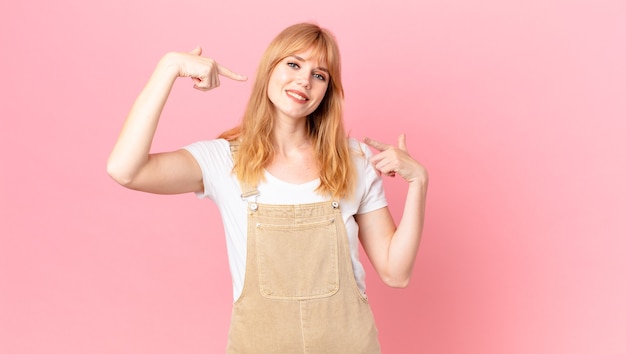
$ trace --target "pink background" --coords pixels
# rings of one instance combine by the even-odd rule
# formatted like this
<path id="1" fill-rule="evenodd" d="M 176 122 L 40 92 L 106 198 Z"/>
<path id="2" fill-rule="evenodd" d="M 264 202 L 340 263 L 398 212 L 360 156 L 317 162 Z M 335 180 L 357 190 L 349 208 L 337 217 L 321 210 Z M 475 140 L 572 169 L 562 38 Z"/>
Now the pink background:
<path id="1" fill-rule="evenodd" d="M 410 152 L 428 168 L 431 176 L 426 226 L 411 285 L 402 291 L 385 287 L 367 263 L 369 292 L 385 353 L 626 353 L 626 60 L 626 1 L 516 0 L 270 1 L 20 0 L 0 4 L 1 71 L 0 192 L 0 353 L 220 353 L 225 348 L 232 296 L 221 223 L 215 206 L 192 195 L 156 196 L 122 189 L 105 174 L 105 162 L 127 111 L 161 55 L 170 50 L 188 51 L 200 43 L 208 55 L 234 70 L 252 76 L 263 49 L 280 30 L 295 22 L 312 20 L 335 31 L 343 51 L 347 125 L 354 137 L 370 136 L 390 143 L 406 131 Z M 222 88 L 205 94 L 192 89 L 190 80 L 177 82 L 155 140 L 154 150 L 170 150 L 215 135 L 238 122 L 252 83 L 223 82 Z M 400 216 L 405 184 L 390 178 L 385 184 L 394 216 Z"/>

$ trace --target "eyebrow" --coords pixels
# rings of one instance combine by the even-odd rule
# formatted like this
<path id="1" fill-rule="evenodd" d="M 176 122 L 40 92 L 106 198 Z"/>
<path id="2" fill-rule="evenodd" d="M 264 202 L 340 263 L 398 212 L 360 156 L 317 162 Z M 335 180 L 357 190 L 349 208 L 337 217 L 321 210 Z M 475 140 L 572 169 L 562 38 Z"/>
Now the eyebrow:
<path id="1" fill-rule="evenodd" d="M 328 69 L 324 67 L 318 67 L 314 69 L 316 69 L 324 72 L 329 73 Z M 306 61 L 305 59 L 296 55 L 292 55 L 290 56 L 298 60 L 302 61 Z"/>

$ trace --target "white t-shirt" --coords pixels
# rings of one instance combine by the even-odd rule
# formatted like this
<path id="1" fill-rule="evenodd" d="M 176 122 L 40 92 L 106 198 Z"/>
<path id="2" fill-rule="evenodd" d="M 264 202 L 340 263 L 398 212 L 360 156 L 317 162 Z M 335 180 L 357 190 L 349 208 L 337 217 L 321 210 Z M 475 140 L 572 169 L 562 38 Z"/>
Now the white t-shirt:
<path id="1" fill-rule="evenodd" d="M 225 139 L 201 141 L 185 147 L 196 159 L 203 173 L 204 191 L 196 194 L 201 198 L 209 198 L 215 202 L 221 214 L 225 231 L 229 263 L 233 285 L 233 294 L 235 301 L 240 295 L 243 287 L 246 265 L 247 231 L 247 201 L 241 198 L 242 189 L 233 171 L 233 161 L 229 144 Z M 359 289 L 365 294 L 365 272 L 359 259 L 358 240 L 358 227 L 353 216 L 357 214 L 366 213 L 387 206 L 381 178 L 369 161 L 372 154 L 368 147 L 354 139 L 350 139 L 350 148 L 354 151 L 353 158 L 358 177 L 355 192 L 350 199 L 341 199 L 340 204 L 343 220 L 346 226 L 354 274 Z M 291 184 L 278 179 L 265 171 L 265 181 L 260 182 L 256 189 L 261 193 L 256 200 L 263 204 L 305 204 L 326 201 L 329 197 L 314 192 L 319 184 L 319 179 L 301 184 Z"/>

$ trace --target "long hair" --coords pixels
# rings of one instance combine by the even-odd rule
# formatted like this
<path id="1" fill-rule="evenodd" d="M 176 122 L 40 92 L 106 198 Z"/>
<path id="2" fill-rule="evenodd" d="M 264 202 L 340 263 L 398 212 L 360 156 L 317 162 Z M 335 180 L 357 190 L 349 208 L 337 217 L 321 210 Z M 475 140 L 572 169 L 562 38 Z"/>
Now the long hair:
<path id="1" fill-rule="evenodd" d="M 275 154 L 272 142 L 272 134 L 275 108 L 268 96 L 268 85 L 271 74 L 278 63 L 286 57 L 311 49 L 312 56 L 325 63 L 329 72 L 329 84 L 325 95 L 318 108 L 306 118 L 307 133 L 314 143 L 314 151 L 320 170 L 320 185 L 316 192 L 330 194 L 333 198 L 349 196 L 353 189 L 355 169 L 352 162 L 346 133 L 343 125 L 342 112 L 344 94 L 341 79 L 341 63 L 339 50 L 334 36 L 327 30 L 311 23 L 301 23 L 289 27 L 282 31 L 270 44 L 263 55 L 258 68 L 256 80 L 245 112 L 241 124 L 221 134 L 220 138 L 239 142 L 239 148 L 234 157 L 234 172 L 241 183 L 254 186 L 264 178 L 264 168 L 270 164 Z"/>

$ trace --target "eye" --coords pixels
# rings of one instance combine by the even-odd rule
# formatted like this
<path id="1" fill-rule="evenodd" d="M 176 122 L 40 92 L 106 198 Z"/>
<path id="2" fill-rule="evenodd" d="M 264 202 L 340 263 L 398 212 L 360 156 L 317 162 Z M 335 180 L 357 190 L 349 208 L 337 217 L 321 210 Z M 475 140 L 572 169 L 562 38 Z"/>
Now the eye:
<path id="1" fill-rule="evenodd" d="M 290 67 L 296 69 L 301 67 L 296 63 L 292 62 L 287 62 L 287 65 Z"/>
<path id="2" fill-rule="evenodd" d="M 316 74 L 318 73 L 312 75 L 317 79 L 322 80 L 320 81 L 325 81 L 326 79 L 324 75 L 320 74 Z"/>

